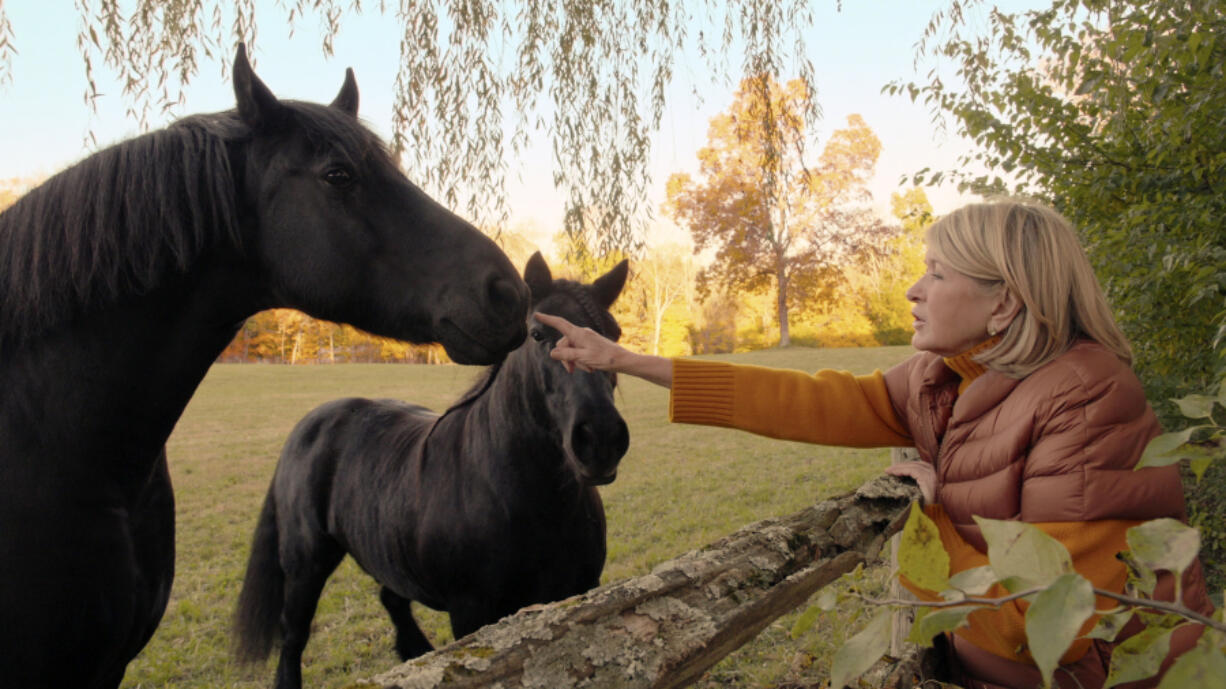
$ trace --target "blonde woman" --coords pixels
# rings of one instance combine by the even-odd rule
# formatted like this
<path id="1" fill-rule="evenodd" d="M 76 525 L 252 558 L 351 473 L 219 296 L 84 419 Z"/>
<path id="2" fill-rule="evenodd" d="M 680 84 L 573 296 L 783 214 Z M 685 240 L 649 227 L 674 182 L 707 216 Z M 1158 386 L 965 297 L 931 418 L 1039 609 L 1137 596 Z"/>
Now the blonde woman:
<path id="1" fill-rule="evenodd" d="M 1131 366 L 1131 353 L 1070 224 L 1059 213 L 1037 204 L 1005 201 L 968 205 L 937 221 L 928 232 L 927 271 L 905 294 L 913 304 L 916 355 L 889 370 L 861 376 L 830 370 L 809 373 L 689 359 L 668 359 L 631 352 L 591 331 L 542 313 L 537 319 L 561 333 L 552 355 L 570 369 L 619 371 L 671 388 L 670 420 L 736 428 L 776 438 L 855 447 L 912 446 L 922 459 L 887 471 L 916 478 L 925 496 L 926 511 L 938 524 L 954 573 L 986 564 L 986 544 L 972 516 L 1028 521 L 1065 544 L 1078 571 L 1101 589 L 1123 591 L 1127 572 L 1115 554 L 1125 548 L 1125 530 L 1150 518 L 1185 518 L 1183 490 L 1176 467 L 1133 470 L 1147 442 L 1161 431 Z M 949 643 L 955 681 L 969 689 L 1032 689 L 1041 681 L 1025 646 L 1024 601 L 974 613 Z M 1060 687 L 1102 687 L 1113 645 L 1083 638 L 1064 657 L 1054 680 Z M 1184 602 L 1195 611 L 1212 611 L 1198 563 L 1188 570 L 1183 583 Z M 1193 644 L 1200 630 L 1190 629 L 1174 638 L 1168 663 Z M 1173 596 L 1173 582 L 1167 574 L 1158 595 Z M 1115 643 L 1140 628 L 1136 621 Z M 1113 607 L 1111 600 L 1100 599 L 1099 608 Z M 1129 686 L 1153 686 L 1157 679 Z"/>

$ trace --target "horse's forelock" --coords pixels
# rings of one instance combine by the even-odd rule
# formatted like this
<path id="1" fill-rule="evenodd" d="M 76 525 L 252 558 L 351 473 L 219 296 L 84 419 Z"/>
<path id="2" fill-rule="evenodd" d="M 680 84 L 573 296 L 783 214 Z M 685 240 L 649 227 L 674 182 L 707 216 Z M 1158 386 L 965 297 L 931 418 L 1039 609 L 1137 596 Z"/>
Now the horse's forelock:
<path id="1" fill-rule="evenodd" d="M 568 295 L 580 308 L 592 328 L 606 338 L 616 341 L 620 339 L 621 329 L 618 323 L 608 311 L 598 305 L 592 294 L 591 286 L 582 284 L 568 280 L 556 280 L 555 285 L 556 290 Z"/>

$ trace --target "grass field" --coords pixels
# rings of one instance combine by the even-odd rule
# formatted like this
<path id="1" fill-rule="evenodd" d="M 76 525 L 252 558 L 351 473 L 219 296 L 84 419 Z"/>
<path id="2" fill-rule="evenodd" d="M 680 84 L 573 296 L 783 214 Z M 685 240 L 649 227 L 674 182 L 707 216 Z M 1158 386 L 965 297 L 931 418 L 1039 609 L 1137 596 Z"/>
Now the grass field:
<path id="1" fill-rule="evenodd" d="M 350 364 L 312 367 L 217 365 L 210 371 L 174 431 L 168 447 L 177 504 L 177 572 L 171 599 L 159 630 L 141 655 L 130 665 L 123 687 L 217 688 L 270 686 L 274 663 L 242 669 L 230 660 L 229 623 L 244 571 L 251 533 L 281 446 L 294 424 L 317 404 L 343 396 L 396 397 L 442 410 L 474 381 L 478 371 L 472 367 Z M 889 462 L 886 450 L 846 450 L 770 440 L 731 430 L 668 424 L 666 390 L 624 376 L 617 402 L 631 430 L 631 445 L 616 482 L 602 489 L 609 525 L 609 559 L 603 576 L 606 582 L 646 573 L 655 565 L 761 518 L 790 513 L 824 497 L 848 491 L 876 474 Z M 304 684 L 310 687 L 331 687 L 381 672 L 399 663 L 392 650 L 392 628 L 377 598 L 378 586 L 347 559 L 328 584 L 316 615 L 314 633 L 304 658 Z M 837 612 L 819 624 L 819 631 L 790 640 L 791 615 L 771 626 L 760 637 L 711 670 L 697 687 L 811 686 L 825 676 L 831 651 L 847 632 L 847 620 Z M 786 349 L 716 357 L 747 363 L 812 370 L 834 368 L 865 372 L 889 366 L 911 354 L 909 346 L 871 349 Z M 418 620 L 437 645 L 451 640 L 445 615 L 422 609 Z"/>

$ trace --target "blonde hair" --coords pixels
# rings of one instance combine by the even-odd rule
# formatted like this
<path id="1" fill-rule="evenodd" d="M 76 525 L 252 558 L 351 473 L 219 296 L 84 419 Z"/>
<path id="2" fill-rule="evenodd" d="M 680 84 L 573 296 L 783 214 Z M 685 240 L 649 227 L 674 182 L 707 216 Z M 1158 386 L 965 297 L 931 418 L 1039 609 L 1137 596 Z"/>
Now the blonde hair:
<path id="1" fill-rule="evenodd" d="M 1002 333 L 1000 343 L 974 358 L 985 366 L 1020 379 L 1067 350 L 1079 338 L 1088 337 L 1114 352 L 1122 360 L 1131 365 L 1132 358 L 1130 345 L 1118 326 L 1072 225 L 1058 212 L 1043 205 L 1017 200 L 1003 200 L 967 205 L 936 221 L 927 232 L 929 246 L 948 266 L 976 280 L 988 288 L 996 287 L 1010 290 L 1022 303 L 1018 314 Z"/>

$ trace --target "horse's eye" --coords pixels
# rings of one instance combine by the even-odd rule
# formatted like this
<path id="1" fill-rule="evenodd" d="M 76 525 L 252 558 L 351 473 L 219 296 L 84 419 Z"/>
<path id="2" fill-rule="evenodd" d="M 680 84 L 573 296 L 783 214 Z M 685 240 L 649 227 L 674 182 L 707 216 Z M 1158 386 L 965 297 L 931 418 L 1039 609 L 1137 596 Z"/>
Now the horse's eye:
<path id="1" fill-rule="evenodd" d="M 539 330 L 531 330 L 531 336 L 533 340 L 539 342 L 545 339 L 544 334 Z"/>
<path id="2" fill-rule="evenodd" d="M 353 174 L 347 169 L 343 167 L 332 167 L 325 171 L 322 178 L 330 185 L 340 188 L 345 188 L 352 184 L 354 180 Z"/>

